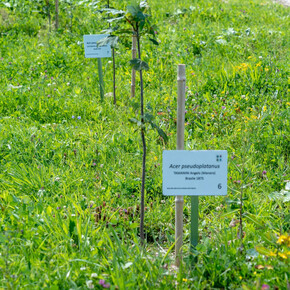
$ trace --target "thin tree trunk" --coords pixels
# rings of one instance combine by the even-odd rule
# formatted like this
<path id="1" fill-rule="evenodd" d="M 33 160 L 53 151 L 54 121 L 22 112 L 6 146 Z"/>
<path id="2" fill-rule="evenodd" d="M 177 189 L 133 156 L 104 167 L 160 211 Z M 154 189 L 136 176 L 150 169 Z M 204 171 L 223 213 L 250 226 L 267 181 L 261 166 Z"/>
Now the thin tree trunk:
<path id="1" fill-rule="evenodd" d="M 57 30 L 59 27 L 59 0 L 55 0 L 55 29 Z"/>
<path id="2" fill-rule="evenodd" d="M 131 86 L 131 98 L 134 98 L 135 96 L 136 77 L 136 72 L 133 67 L 132 69 Z M 132 43 L 132 59 L 135 59 L 136 57 L 137 52 L 136 45 L 136 35 L 134 31 L 133 30 Z"/>
<path id="3" fill-rule="evenodd" d="M 47 5 L 47 11 L 49 23 L 49 32 L 51 32 L 51 19 L 50 8 L 50 4 L 49 0 L 46 1 Z"/>
<path id="4" fill-rule="evenodd" d="M 141 192 L 141 196 L 140 217 L 140 233 L 141 243 L 143 246 L 144 242 L 144 228 L 145 198 L 145 183 L 146 163 L 146 146 L 144 122 L 144 108 L 143 87 L 143 83 L 142 70 L 140 70 L 140 94 L 141 100 L 140 98 L 141 110 L 141 134 L 143 149 L 142 170 L 142 177 Z M 138 54 L 140 61 L 141 59 L 141 54 L 139 34 L 139 28 L 137 27 L 136 35 L 138 48 Z"/>

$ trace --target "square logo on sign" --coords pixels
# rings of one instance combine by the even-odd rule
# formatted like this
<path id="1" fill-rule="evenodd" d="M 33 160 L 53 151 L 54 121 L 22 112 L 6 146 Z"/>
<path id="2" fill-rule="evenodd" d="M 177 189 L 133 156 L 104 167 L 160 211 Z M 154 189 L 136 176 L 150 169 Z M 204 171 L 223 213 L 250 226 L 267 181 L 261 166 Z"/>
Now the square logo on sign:
<path id="1" fill-rule="evenodd" d="M 216 155 L 216 161 L 218 162 L 222 162 L 222 155 Z"/>

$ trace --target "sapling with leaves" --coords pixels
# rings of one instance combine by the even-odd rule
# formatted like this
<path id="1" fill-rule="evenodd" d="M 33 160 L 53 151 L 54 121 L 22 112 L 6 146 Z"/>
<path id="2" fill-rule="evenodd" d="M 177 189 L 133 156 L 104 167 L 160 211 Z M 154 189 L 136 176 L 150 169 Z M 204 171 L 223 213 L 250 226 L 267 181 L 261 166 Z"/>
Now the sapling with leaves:
<path id="1" fill-rule="evenodd" d="M 111 35 L 99 42 L 99 45 L 103 45 L 108 43 L 112 43 L 117 40 L 118 35 L 132 34 L 136 37 L 138 57 L 130 60 L 130 65 L 134 70 L 139 72 L 140 80 L 140 120 L 133 118 L 130 119 L 131 122 L 136 124 L 140 127 L 143 151 L 142 160 L 142 173 L 141 194 L 140 217 L 140 232 L 141 244 L 144 244 L 145 237 L 144 232 L 144 223 L 145 201 L 145 187 L 146 165 L 146 141 L 145 137 L 146 125 L 149 124 L 152 129 L 156 129 L 161 138 L 166 142 L 167 140 L 167 136 L 162 129 L 157 126 L 154 122 L 154 117 L 152 114 L 144 112 L 144 96 L 143 73 L 144 70 L 149 70 L 149 66 L 146 62 L 142 60 L 141 49 L 141 37 L 145 35 L 150 35 L 149 39 L 156 45 L 159 43 L 155 40 L 155 29 L 149 22 L 150 15 L 146 13 L 149 9 L 148 5 L 146 1 L 143 1 L 139 3 L 133 3 L 127 7 L 127 11 L 112 9 L 107 9 L 107 13 L 111 13 L 117 17 L 109 21 L 119 23 L 124 22 L 130 25 L 130 29 L 120 29 L 117 25 L 114 31 L 115 36 Z"/>

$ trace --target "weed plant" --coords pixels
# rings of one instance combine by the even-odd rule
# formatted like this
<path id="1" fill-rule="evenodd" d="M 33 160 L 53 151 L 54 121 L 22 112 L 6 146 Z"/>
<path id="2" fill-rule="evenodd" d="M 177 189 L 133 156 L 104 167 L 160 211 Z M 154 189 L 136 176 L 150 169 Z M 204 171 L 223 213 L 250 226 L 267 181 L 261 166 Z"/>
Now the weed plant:
<path id="1" fill-rule="evenodd" d="M 146 129 L 147 147 L 147 161 L 145 215 L 145 249 L 141 248 L 139 237 L 141 157 L 142 153 L 139 132 L 127 119 L 134 118 L 140 120 L 138 83 L 135 99 L 130 98 L 130 73 L 131 37 L 121 39 L 116 55 L 116 82 L 118 98 L 115 106 L 108 88 L 112 87 L 113 72 L 108 59 L 103 61 L 107 94 L 104 102 L 100 102 L 96 59 L 84 59 L 83 34 L 96 34 L 109 26 L 98 11 L 98 1 L 59 1 L 59 29 L 50 31 L 47 17 L 43 10 L 44 1 L 11 0 L 0 2 L 0 275 L 0 289 L 103 289 L 285 289 L 289 288 L 289 225 L 289 162 L 290 142 L 289 55 L 289 9 L 271 1 L 162 1 L 148 1 L 158 29 L 155 34 L 159 44 L 157 48 L 147 39 L 142 44 L 143 58 L 151 69 L 143 74 L 146 109 L 169 137 L 166 145 L 155 130 Z M 175 149 L 176 123 L 176 68 L 179 63 L 186 63 L 187 77 L 185 148 L 189 150 L 220 149 L 228 150 L 228 195 L 224 197 L 200 197 L 199 244 L 193 254 L 199 257 L 193 266 L 189 258 L 190 201 L 185 197 L 184 220 L 184 258 L 179 270 L 175 269 L 172 250 L 174 242 L 174 198 L 162 196 L 162 149 Z M 110 1 L 110 6 L 125 10 L 130 1 Z M 51 8 L 52 22 L 55 16 Z"/>

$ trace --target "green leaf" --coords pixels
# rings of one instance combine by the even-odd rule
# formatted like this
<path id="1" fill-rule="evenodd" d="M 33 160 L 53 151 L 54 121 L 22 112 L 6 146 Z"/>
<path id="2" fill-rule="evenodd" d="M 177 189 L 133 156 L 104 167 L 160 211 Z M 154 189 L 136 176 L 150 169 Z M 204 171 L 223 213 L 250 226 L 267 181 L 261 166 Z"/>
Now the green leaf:
<path id="1" fill-rule="evenodd" d="M 132 102 L 131 105 L 132 107 L 136 112 L 137 108 L 138 110 L 140 106 L 139 102 Z"/>
<path id="2" fill-rule="evenodd" d="M 105 8 L 98 11 L 101 12 L 106 12 L 108 14 L 116 15 L 120 14 L 119 15 L 127 13 L 125 11 L 112 8 Z"/>
<path id="3" fill-rule="evenodd" d="M 116 18 L 110 19 L 107 20 L 108 23 L 112 23 L 112 22 L 120 20 L 124 18 L 126 16 L 121 16 Z"/>
<path id="4" fill-rule="evenodd" d="M 148 32 L 150 34 L 154 37 L 155 37 L 155 31 L 157 31 L 157 29 L 156 25 L 153 25 L 149 27 Z"/>
<path id="5" fill-rule="evenodd" d="M 149 70 L 149 66 L 146 62 L 142 61 L 139 59 L 135 58 L 135 59 L 130 60 L 130 63 L 133 69 L 137 71 L 144 70 Z"/>
<path id="6" fill-rule="evenodd" d="M 115 34 L 132 34 L 132 30 L 126 29 L 121 29 L 117 31 L 116 30 Z"/>
<path id="7" fill-rule="evenodd" d="M 131 5 L 127 6 L 127 10 L 131 15 L 132 16 L 134 21 L 139 22 L 144 21 L 149 15 L 143 13 L 139 6 L 137 4 L 135 5 Z"/>
<path id="8" fill-rule="evenodd" d="M 253 259 L 258 257 L 258 253 L 255 248 L 250 248 L 252 249 L 248 249 L 246 252 L 247 257 L 246 255 L 246 257 L 249 259 Z"/>
<path id="9" fill-rule="evenodd" d="M 0 235 L 0 242 L 3 243 L 7 241 L 7 237 L 5 235 L 1 234 Z"/>
<path id="10" fill-rule="evenodd" d="M 168 141 L 168 137 L 164 131 L 160 128 L 158 126 L 157 131 L 160 137 L 162 137 L 165 143 L 169 142 Z"/>
<path id="11" fill-rule="evenodd" d="M 197 121 L 194 121 L 195 124 L 201 129 L 203 129 L 203 127 L 201 123 Z"/>
<path id="12" fill-rule="evenodd" d="M 118 43 L 119 37 L 117 36 L 113 36 L 111 35 L 106 37 L 101 39 L 102 40 L 97 41 L 97 46 L 99 47 L 104 46 L 108 44 L 112 47 L 116 47 Z"/>
<path id="13" fill-rule="evenodd" d="M 72 236 L 74 232 L 74 230 L 76 226 L 75 222 L 71 220 L 69 222 L 69 230 L 70 236 Z"/>
<path id="14" fill-rule="evenodd" d="M 154 39 L 153 38 L 149 38 L 150 41 L 154 43 L 152 44 L 159 45 L 159 43 Z"/>
<path id="15" fill-rule="evenodd" d="M 162 137 L 162 138 L 166 144 L 168 140 L 168 137 L 164 131 L 158 126 L 154 123 L 152 122 L 151 122 L 150 123 L 152 127 L 152 129 L 156 129 L 160 137 Z"/>
<path id="16" fill-rule="evenodd" d="M 138 127 L 142 126 L 142 125 L 141 121 L 140 121 L 135 118 L 130 118 L 129 121 L 136 124 L 138 125 L 136 126 L 140 126 Z"/>
<path id="17" fill-rule="evenodd" d="M 135 118 L 130 118 L 129 121 L 133 123 L 136 123 L 136 125 L 139 121 Z"/>
<path id="18" fill-rule="evenodd" d="M 282 190 L 279 192 L 273 192 L 269 194 L 269 198 L 276 200 L 274 199 L 280 200 L 285 203 L 290 201 L 290 191 L 286 190 Z"/>
<path id="19" fill-rule="evenodd" d="M 266 256 L 269 256 L 271 251 L 266 248 L 262 246 L 256 246 L 255 248 L 258 253 Z"/>
<path id="20" fill-rule="evenodd" d="M 153 109 L 150 103 L 150 102 L 146 104 L 146 108 L 150 111 L 153 111 Z"/>
<path id="21" fill-rule="evenodd" d="M 284 221 L 285 223 L 289 223 L 290 221 L 290 214 L 289 214 L 285 216 Z"/>
<path id="22" fill-rule="evenodd" d="M 116 27 L 111 27 L 107 29 L 103 30 L 102 29 L 102 33 L 106 34 L 110 34 L 114 32 L 119 30 L 120 26 L 118 25 L 114 26 Z"/>
<path id="23" fill-rule="evenodd" d="M 149 123 L 153 121 L 154 117 L 153 115 L 149 113 L 145 113 L 144 116 L 144 121 Z"/>
<path id="24" fill-rule="evenodd" d="M 132 229 L 134 229 L 139 227 L 139 223 L 132 223 L 128 226 Z"/>
<path id="25" fill-rule="evenodd" d="M 115 36 L 112 36 L 111 41 L 111 47 L 115 48 L 115 46 L 116 48 L 118 43 L 119 37 Z"/>
<path id="26" fill-rule="evenodd" d="M 11 8 L 11 4 L 8 2 L 3 2 L 3 3 L 7 8 Z"/>
<path id="27" fill-rule="evenodd" d="M 133 263 L 131 262 L 126 263 L 122 268 L 125 269 L 126 269 L 133 265 Z"/>
<path id="28" fill-rule="evenodd" d="M 128 5 L 127 8 L 128 12 L 134 17 L 136 17 L 139 12 L 143 13 L 142 12 L 139 7 L 138 5 Z"/>
<path id="29" fill-rule="evenodd" d="M 140 32 L 142 31 L 145 25 L 145 19 L 143 20 L 141 20 L 139 24 L 139 28 Z"/>
<path id="30" fill-rule="evenodd" d="M 148 8 L 149 6 L 147 2 L 148 1 L 141 1 L 140 3 L 140 7 L 143 8 Z"/>
<path id="31" fill-rule="evenodd" d="M 110 33 L 114 32 L 113 28 L 109 28 L 109 29 L 102 30 L 102 33 L 107 34 L 112 34 Z"/>
<path id="32" fill-rule="evenodd" d="M 170 252 L 174 247 L 176 242 L 174 242 L 169 248 L 162 260 L 161 262 L 161 266 L 163 264 L 166 258 L 169 254 Z"/>

